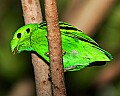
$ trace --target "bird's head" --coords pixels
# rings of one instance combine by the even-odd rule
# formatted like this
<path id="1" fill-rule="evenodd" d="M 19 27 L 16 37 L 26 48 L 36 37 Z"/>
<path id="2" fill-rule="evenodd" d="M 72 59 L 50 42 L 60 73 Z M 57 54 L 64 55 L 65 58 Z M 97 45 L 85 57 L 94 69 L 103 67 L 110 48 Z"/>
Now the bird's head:
<path id="1" fill-rule="evenodd" d="M 31 33 L 35 31 L 37 29 L 38 25 L 39 24 L 28 24 L 18 29 L 15 33 L 11 41 L 11 49 L 14 54 L 19 53 L 26 50 L 26 51 L 30 51 L 34 49 L 32 48 L 31 43 Z"/>

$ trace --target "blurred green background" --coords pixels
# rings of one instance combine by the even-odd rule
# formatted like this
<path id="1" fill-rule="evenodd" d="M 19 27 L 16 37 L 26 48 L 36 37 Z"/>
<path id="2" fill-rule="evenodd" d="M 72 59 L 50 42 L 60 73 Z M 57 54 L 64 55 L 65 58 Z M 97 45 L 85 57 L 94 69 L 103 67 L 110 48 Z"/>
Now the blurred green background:
<path id="1" fill-rule="evenodd" d="M 109 3 L 104 2 L 104 0 L 58 0 L 57 1 L 59 15 L 59 19 L 66 22 L 70 23 L 76 26 L 82 30 L 82 29 L 89 35 L 99 43 L 101 47 L 105 49 L 113 55 L 114 59 L 112 62 L 108 62 L 106 65 L 97 67 L 89 67 L 77 72 L 69 72 L 65 73 L 66 87 L 68 96 L 120 96 L 120 50 L 120 44 L 119 46 L 120 38 L 120 0 L 109 0 L 105 0 Z M 24 25 L 23 13 L 22 12 L 21 1 L 19 0 L 0 0 L 0 96 L 36 96 L 35 91 L 34 76 L 34 72 L 33 67 L 31 63 L 31 59 L 30 52 L 22 52 L 21 54 L 13 55 L 10 48 L 10 42 L 15 31 L 20 27 Z M 107 9 L 102 9 L 102 11 L 99 10 L 94 12 L 90 10 L 96 9 L 96 5 L 100 5 L 99 1 L 102 3 L 101 8 L 105 8 Z M 42 9 L 43 17 L 44 13 L 43 0 L 40 0 Z M 88 11 L 87 18 L 85 13 L 85 8 L 87 8 Z M 100 13 L 100 11 L 102 15 L 98 15 L 98 17 L 96 20 L 94 16 L 95 16 Z M 86 18 L 85 22 L 85 19 L 78 20 L 78 18 L 76 17 L 82 18 Z M 93 15 L 89 20 L 87 20 L 91 15 Z M 104 7 L 105 4 L 110 7 Z M 44 16 L 42 20 L 45 20 Z M 95 23 L 93 23 L 97 21 L 99 22 Z M 94 13 L 94 14 L 90 14 L 90 13 Z M 89 24 L 89 28 L 87 27 Z M 94 4 L 92 3 L 97 2 Z M 93 6 L 93 9 L 89 9 L 92 8 Z M 105 12 L 103 11 L 106 10 Z M 82 26 L 84 27 L 79 27 Z"/>

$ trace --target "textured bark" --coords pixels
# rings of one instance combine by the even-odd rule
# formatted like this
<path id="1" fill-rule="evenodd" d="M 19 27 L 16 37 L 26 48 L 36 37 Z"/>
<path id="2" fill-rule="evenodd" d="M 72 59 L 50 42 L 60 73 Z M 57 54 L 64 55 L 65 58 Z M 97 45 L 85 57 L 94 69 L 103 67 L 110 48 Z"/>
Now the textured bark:
<path id="1" fill-rule="evenodd" d="M 66 91 L 64 81 L 64 75 L 62 61 L 62 53 L 61 38 L 60 30 L 59 26 L 58 17 L 56 4 L 56 0 L 45 0 L 45 12 L 47 24 L 48 30 L 48 36 L 49 46 L 50 62 L 50 68 L 51 72 L 52 84 L 53 96 L 66 96 Z"/>
<path id="2" fill-rule="evenodd" d="M 32 53 L 32 61 L 34 69 L 35 77 L 36 86 L 37 96 L 51 96 L 51 82 L 49 80 L 49 68 L 45 62 L 36 55 L 37 54 Z M 39 0 L 21 0 L 22 4 L 24 19 L 25 20 L 25 24 L 34 23 L 38 23 L 42 22 L 42 16 L 40 7 Z"/>

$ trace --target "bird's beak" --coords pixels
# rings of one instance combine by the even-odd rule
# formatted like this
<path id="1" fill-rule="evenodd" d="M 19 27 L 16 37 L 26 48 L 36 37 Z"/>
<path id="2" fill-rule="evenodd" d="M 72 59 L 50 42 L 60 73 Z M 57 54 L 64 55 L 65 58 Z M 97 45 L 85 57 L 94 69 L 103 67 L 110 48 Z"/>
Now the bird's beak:
<path id="1" fill-rule="evenodd" d="M 17 43 L 18 45 L 18 40 L 16 39 L 12 39 L 11 42 L 11 50 L 14 55 L 18 52 L 18 46 Z"/>
<path id="2" fill-rule="evenodd" d="M 15 47 L 13 53 L 14 55 L 18 52 L 17 47 Z"/>

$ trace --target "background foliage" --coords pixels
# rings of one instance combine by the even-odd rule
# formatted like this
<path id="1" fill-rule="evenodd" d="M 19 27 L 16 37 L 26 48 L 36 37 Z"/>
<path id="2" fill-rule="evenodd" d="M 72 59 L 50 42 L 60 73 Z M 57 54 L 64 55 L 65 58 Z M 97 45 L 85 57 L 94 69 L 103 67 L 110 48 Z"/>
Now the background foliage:
<path id="1" fill-rule="evenodd" d="M 120 44 L 119 46 L 120 38 L 120 32 L 119 34 L 120 26 L 120 1 L 116 0 L 116 3 L 112 6 L 107 14 L 105 14 L 104 19 L 102 19 L 98 26 L 94 28 L 94 29 L 90 34 L 100 45 L 101 46 L 108 51 L 113 54 L 114 58 L 113 62 L 109 62 L 104 66 L 86 68 L 80 71 L 76 72 L 69 72 L 65 73 L 66 84 L 67 92 L 68 96 L 120 96 L 120 77 L 119 79 L 120 73 L 119 69 L 120 67 L 120 58 L 119 60 L 120 52 Z M 21 1 L 19 0 L 0 0 L 0 96 L 35 96 L 34 72 L 32 66 L 31 61 L 30 52 L 24 52 L 20 54 L 14 55 L 11 52 L 10 46 L 10 42 L 15 31 L 15 30 L 24 25 L 24 23 L 21 5 Z M 86 2 L 89 2 L 90 0 L 56 0 L 58 1 L 58 8 L 59 16 L 60 20 L 73 23 L 69 21 L 72 19 L 73 20 L 77 18 L 71 18 L 69 17 L 72 15 L 76 15 L 70 10 L 77 7 L 81 11 L 86 4 Z M 44 17 L 44 13 L 43 0 L 41 0 L 42 12 Z M 77 6 L 71 5 L 73 1 L 76 5 Z M 77 10 L 73 10 L 77 12 L 79 11 Z M 94 20 L 94 17 L 90 19 Z M 23 95 L 23 93 L 25 94 L 27 95 Z M 90 15 L 89 13 L 88 16 Z"/>

